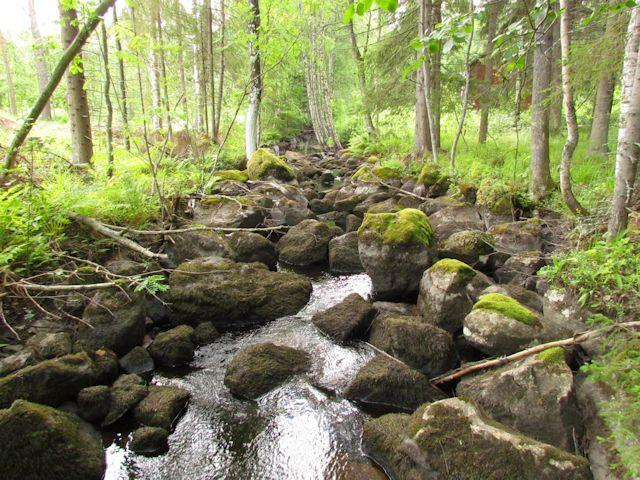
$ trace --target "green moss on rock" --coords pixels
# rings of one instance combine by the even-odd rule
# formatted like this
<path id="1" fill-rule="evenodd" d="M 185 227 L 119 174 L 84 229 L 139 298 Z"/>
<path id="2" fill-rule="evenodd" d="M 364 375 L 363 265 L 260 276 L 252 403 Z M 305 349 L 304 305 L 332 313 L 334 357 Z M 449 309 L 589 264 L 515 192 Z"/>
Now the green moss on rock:
<path id="1" fill-rule="evenodd" d="M 236 170 L 223 170 L 215 172 L 213 179 L 215 181 L 235 181 L 244 183 L 248 181 L 249 177 L 246 171 Z"/>
<path id="2" fill-rule="evenodd" d="M 295 179 L 295 173 L 292 167 L 284 160 L 278 157 L 265 149 L 257 149 L 251 156 L 247 164 L 247 172 L 249 180 L 258 180 L 270 177 L 285 181 L 289 181 Z"/>
<path id="3" fill-rule="evenodd" d="M 352 175 L 352 179 L 356 180 L 365 181 L 374 181 L 376 177 L 373 173 L 371 167 L 367 165 L 361 167 Z"/>
<path id="4" fill-rule="evenodd" d="M 477 204 L 486 207 L 492 212 L 499 215 L 509 215 L 512 213 L 513 203 L 513 197 L 512 190 L 505 184 L 500 182 L 487 179 L 481 183 L 480 187 L 477 192 Z"/>
<path id="5" fill-rule="evenodd" d="M 455 259 L 447 258 L 448 259 L 443 259 L 434 264 L 431 268 L 433 270 L 438 270 L 445 271 L 449 273 L 453 273 L 459 275 L 462 280 L 469 280 L 473 278 L 478 272 L 465 263 Z"/>
<path id="6" fill-rule="evenodd" d="M 539 318 L 535 313 L 514 299 L 502 294 L 496 293 L 490 293 L 482 296 L 478 302 L 473 306 L 473 310 L 483 309 L 499 313 L 507 317 L 527 325 L 531 326 L 539 324 Z"/>
<path id="7" fill-rule="evenodd" d="M 404 209 L 394 213 L 365 214 L 364 220 L 358 231 L 358 236 L 369 235 L 374 235 L 382 238 L 383 243 L 390 244 L 411 244 L 420 243 L 429 246 L 433 241 L 433 231 L 426 215 L 418 209 Z"/>
<path id="8" fill-rule="evenodd" d="M 562 347 L 552 347 L 541 352 L 536 355 L 536 358 L 548 364 L 556 364 L 565 363 L 565 359 L 564 350 Z"/>
<path id="9" fill-rule="evenodd" d="M 429 186 L 433 185 L 439 182 L 442 176 L 442 173 L 439 166 L 431 163 L 426 163 L 422 168 L 417 180 L 417 183 L 422 185 Z"/>
<path id="10" fill-rule="evenodd" d="M 380 179 L 385 180 L 397 179 L 402 178 L 403 172 L 402 167 L 398 165 L 381 165 L 373 168 L 372 172 L 374 176 Z"/>

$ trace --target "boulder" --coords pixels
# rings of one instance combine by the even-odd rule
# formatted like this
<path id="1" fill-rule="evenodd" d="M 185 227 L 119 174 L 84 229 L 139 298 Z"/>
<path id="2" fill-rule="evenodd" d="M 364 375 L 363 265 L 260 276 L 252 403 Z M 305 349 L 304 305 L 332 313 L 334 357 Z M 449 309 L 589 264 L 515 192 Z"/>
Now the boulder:
<path id="1" fill-rule="evenodd" d="M 147 386 L 125 380 L 114 384 L 110 390 L 110 395 L 109 410 L 102 422 L 102 426 L 105 427 L 112 425 L 122 418 L 147 396 L 148 392 Z"/>
<path id="2" fill-rule="evenodd" d="M 489 419 L 474 405 L 458 398 L 449 398 L 422 407 L 412 415 L 385 415 L 365 423 L 363 435 L 363 447 L 366 453 L 382 466 L 392 478 L 431 480 L 449 479 L 466 480 L 486 479 L 491 480 L 515 479 L 522 480 L 587 480 L 592 478 L 587 460 L 583 457 L 570 454 L 558 448 L 524 436 L 493 420 Z"/>
<path id="3" fill-rule="evenodd" d="M 243 231 L 239 232 L 234 232 L 227 237 L 230 246 L 234 254 L 233 259 L 238 262 L 247 263 L 259 262 L 265 264 L 271 271 L 276 269 L 278 259 L 275 245 L 264 237 L 254 232 Z"/>
<path id="4" fill-rule="evenodd" d="M 212 322 L 203 322 L 198 325 L 194 328 L 193 337 L 194 342 L 198 346 L 203 346 L 209 344 L 213 342 L 220 337 L 220 334 L 215 327 Z"/>
<path id="5" fill-rule="evenodd" d="M 0 478 L 6 479 L 53 480 L 63 479 L 68 480 L 101 480 L 105 472 L 106 464 L 100 436 L 91 426 L 76 416 L 50 407 L 21 400 L 17 400 L 9 409 L 0 410 Z"/>
<path id="6" fill-rule="evenodd" d="M 429 222 L 425 214 L 415 209 L 405 209 L 396 213 L 366 214 L 363 223 L 358 231 L 358 246 L 360 258 L 364 268 L 372 279 L 374 297 L 381 300 L 399 300 L 415 297 L 418 292 L 418 286 L 423 273 L 435 260 L 435 242 Z"/>
<path id="7" fill-rule="evenodd" d="M 394 302 L 377 301 L 373 303 L 373 306 L 379 314 L 392 314 L 413 316 L 415 313 L 415 305 L 407 303 Z"/>
<path id="8" fill-rule="evenodd" d="M 429 216 L 429 220 L 437 237 L 439 242 L 444 242 L 455 233 L 472 230 L 485 231 L 485 224 L 478 210 L 475 206 L 460 202 L 456 202 L 448 205 Z"/>
<path id="9" fill-rule="evenodd" d="M 19 351 L 0 360 L 0 378 L 21 369 L 29 366 L 34 365 L 38 362 L 38 358 L 35 352 L 32 348 L 27 347 L 22 349 Z"/>
<path id="10" fill-rule="evenodd" d="M 39 333 L 32 337 L 27 341 L 27 345 L 33 348 L 37 356 L 43 359 L 50 359 L 66 355 L 72 353 L 73 349 L 73 340 L 71 334 L 64 332 L 56 332 L 54 333 Z"/>
<path id="11" fill-rule="evenodd" d="M 102 383 L 111 383 L 117 372 L 117 359 L 113 355 L 103 351 L 99 351 L 91 357 L 87 352 L 82 352 L 44 361 L 35 365 L 24 368 L 0 379 L 0 408 L 8 408 L 16 399 L 24 399 L 32 402 L 55 406 L 69 400 L 75 400 L 80 390 L 89 386 Z"/>
<path id="12" fill-rule="evenodd" d="M 217 183 L 217 182 L 230 181 L 245 183 L 249 180 L 248 176 L 246 172 L 241 170 L 235 170 L 224 170 L 216 171 L 212 177 L 211 181 Z"/>
<path id="13" fill-rule="evenodd" d="M 345 274 L 359 273 L 364 270 L 359 256 L 358 245 L 358 239 L 357 232 L 353 231 L 333 238 L 329 243 L 329 269 L 332 273 Z"/>
<path id="14" fill-rule="evenodd" d="M 504 183 L 487 177 L 480 185 L 476 194 L 476 203 L 480 208 L 487 224 L 492 225 L 496 223 L 506 222 L 513 219 L 514 203 L 514 196 L 513 188 Z"/>
<path id="15" fill-rule="evenodd" d="M 525 252 L 541 251 L 543 247 L 542 232 L 542 223 L 539 219 L 535 218 L 524 221 L 504 223 L 496 225 L 490 228 L 488 232 L 495 240 L 495 248 L 499 251 L 514 254 Z"/>
<path id="16" fill-rule="evenodd" d="M 163 428 L 153 427 L 140 427 L 134 431 L 128 446 L 131 451 L 137 454 L 147 456 L 156 456 L 166 452 L 168 449 L 168 442 L 169 432 Z"/>
<path id="17" fill-rule="evenodd" d="M 261 263 L 240 264 L 224 259 L 211 257 L 193 260 L 180 265 L 169 277 L 170 290 L 168 296 L 174 316 L 178 322 L 196 325 L 210 320 L 216 328 L 236 328 L 254 324 L 261 324 L 284 316 L 296 314 L 309 300 L 312 289 L 311 282 L 303 276 L 286 272 L 271 272 Z"/>
<path id="18" fill-rule="evenodd" d="M 442 258 L 452 258 L 471 265 L 478 263 L 481 257 L 492 254 L 495 250 L 493 246 L 495 242 L 493 238 L 485 232 L 478 230 L 465 230 L 454 233 L 442 243 L 439 249 L 439 256 Z"/>
<path id="19" fill-rule="evenodd" d="M 516 300 L 498 293 L 493 293 L 482 296 L 465 318 L 463 324 L 463 330 L 464 336 L 468 343 L 487 355 L 508 355 L 521 350 L 542 335 L 543 331 L 540 315 L 524 306 Z"/>
<path id="20" fill-rule="evenodd" d="M 223 234 L 212 231 L 192 231 L 175 234 L 171 234 L 172 241 L 166 241 L 166 247 L 167 253 L 171 261 L 176 265 L 186 261 L 201 257 L 216 256 L 233 259 L 234 253 L 227 238 Z"/>
<path id="21" fill-rule="evenodd" d="M 443 373 L 455 367 L 458 360 L 451 334 L 433 325 L 422 322 L 418 317 L 388 314 L 379 316 L 373 322 L 369 337 L 369 343 L 395 357 L 414 369 L 418 370 L 430 378 Z"/>
<path id="22" fill-rule="evenodd" d="M 502 367 L 462 379 L 456 390 L 458 396 L 471 400 L 483 409 L 491 418 L 535 439 L 572 452 L 580 442 L 582 431 L 581 420 L 573 388 L 573 374 L 565 361 L 564 350 L 558 346 Z"/>
<path id="23" fill-rule="evenodd" d="M 78 393 L 77 400 L 79 415 L 88 422 L 101 422 L 109 412 L 110 406 L 110 387 L 103 385 L 88 387 L 83 389 Z"/>
<path id="24" fill-rule="evenodd" d="M 512 284 L 494 284 L 482 291 L 481 295 L 492 293 L 500 293 L 516 300 L 528 308 L 542 314 L 543 310 L 543 300 L 539 295 L 532 291 L 520 286 Z M 543 325 L 545 325 L 545 320 L 541 318 Z"/>
<path id="25" fill-rule="evenodd" d="M 209 196 L 196 204 L 193 213 L 193 223 L 210 227 L 223 228 L 223 227 L 234 228 L 254 228 L 259 226 L 263 221 L 265 216 L 262 207 L 256 204 L 252 199 L 245 197 Z"/>
<path id="26" fill-rule="evenodd" d="M 306 352 L 285 346 L 279 346 L 272 343 L 262 343 L 248 346 L 239 351 L 230 362 L 225 373 L 224 383 L 234 395 L 249 399 L 256 399 L 280 385 L 293 376 L 304 372 L 310 367 L 310 357 Z"/>
<path id="27" fill-rule="evenodd" d="M 328 248 L 329 242 L 333 236 L 330 227 L 325 223 L 320 222 L 316 220 L 308 219 L 291 228 L 279 241 L 277 247 L 281 261 L 291 265 L 300 266 L 307 266 L 320 263 L 326 263 L 328 258 Z"/>
<path id="28" fill-rule="evenodd" d="M 269 226 L 289 225 L 294 226 L 306 219 L 313 218 L 314 214 L 309 208 L 309 203 L 303 191 L 294 185 L 284 184 L 277 182 L 259 182 L 252 187 L 251 196 L 256 199 L 257 203 L 266 217 L 265 224 Z"/>
<path id="29" fill-rule="evenodd" d="M 149 353 L 156 364 L 165 367 L 173 367 L 186 365 L 193 359 L 195 351 L 195 347 L 193 339 L 194 331 L 193 327 L 186 325 L 181 325 L 168 331 L 158 334 L 148 348 Z"/>
<path id="30" fill-rule="evenodd" d="M 544 326 L 544 333 L 541 340 L 546 342 L 571 337 L 576 334 L 587 330 L 588 328 L 586 321 L 588 314 L 568 292 L 563 291 L 556 289 L 549 289 L 542 298 L 542 309 L 544 313 L 541 319 Z"/>
<path id="31" fill-rule="evenodd" d="M 83 349 L 92 351 L 99 348 L 106 348 L 113 351 L 120 356 L 124 355 L 137 346 L 142 345 L 145 333 L 145 320 L 144 297 L 141 293 L 124 292 L 116 288 L 116 290 L 101 290 L 93 297 L 90 303 L 85 309 L 82 318 L 87 325 L 80 324 L 77 335 L 77 341 Z"/>
<path id="32" fill-rule="evenodd" d="M 539 251 L 533 251 L 529 252 L 523 252 L 510 257 L 506 260 L 504 264 L 497 269 L 494 275 L 498 282 L 503 284 L 510 283 L 526 287 L 530 287 L 534 288 L 537 281 L 536 272 L 545 265 L 545 260 Z"/>
<path id="33" fill-rule="evenodd" d="M 386 355 L 377 355 L 364 366 L 358 372 L 347 388 L 344 396 L 348 399 L 354 401 L 364 408 L 380 412 L 414 411 L 422 403 L 434 401 L 442 398 L 441 392 L 434 387 L 426 376 L 404 364 Z"/>
<path id="34" fill-rule="evenodd" d="M 321 331 L 335 341 L 340 342 L 346 342 L 355 339 L 361 339 L 370 326 L 372 320 L 376 312 L 372 305 L 363 299 L 358 293 L 352 293 L 339 303 L 322 312 L 317 313 L 313 316 L 312 321 Z"/>
<path id="35" fill-rule="evenodd" d="M 249 159 L 247 165 L 247 173 L 250 180 L 261 180 L 269 178 L 273 178 L 282 181 L 290 181 L 295 179 L 296 175 L 294 169 L 283 159 L 278 157 L 265 149 L 261 148 L 253 153 Z"/>
<path id="36" fill-rule="evenodd" d="M 483 290 L 492 283 L 485 275 L 458 260 L 450 259 L 442 259 L 425 271 L 420 282 L 417 306 L 421 316 L 424 321 L 443 329 L 454 334 L 462 328 L 464 318 L 471 310 L 475 302 Z"/>
<path id="37" fill-rule="evenodd" d="M 140 347 L 136 347 L 119 359 L 120 368 L 127 373 L 141 375 L 149 373 L 153 371 L 155 367 L 154 362 L 146 348 Z"/>
<path id="38" fill-rule="evenodd" d="M 133 413 L 135 420 L 142 425 L 162 428 L 170 432 L 175 422 L 183 412 L 190 398 L 189 392 L 179 387 L 151 385 L 148 388 L 148 395 L 139 403 L 135 407 Z"/>
<path id="39" fill-rule="evenodd" d="M 346 220 L 345 231 L 349 233 L 352 232 L 357 232 L 362 223 L 363 219 L 353 214 L 348 214 L 346 218 Z"/>

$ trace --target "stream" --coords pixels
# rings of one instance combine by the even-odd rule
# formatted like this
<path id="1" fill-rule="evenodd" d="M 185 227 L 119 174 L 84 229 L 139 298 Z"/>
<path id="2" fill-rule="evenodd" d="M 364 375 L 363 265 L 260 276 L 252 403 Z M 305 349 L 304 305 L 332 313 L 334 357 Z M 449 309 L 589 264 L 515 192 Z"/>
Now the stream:
<path id="1" fill-rule="evenodd" d="M 189 370 L 180 374 L 164 372 L 155 374 L 154 383 L 175 385 L 189 390 L 192 395 L 190 405 L 170 437 L 168 453 L 152 459 L 134 454 L 126 448 L 128 432 L 117 435 L 108 446 L 106 480 L 177 480 L 181 479 L 278 480 L 288 479 L 303 480 L 329 479 L 346 480 L 386 478 L 364 455 L 360 447 L 362 425 L 366 415 L 349 402 L 328 392 L 341 392 L 364 364 L 374 355 L 366 345 L 340 346 L 321 335 L 311 322 L 312 315 L 334 305 L 354 291 L 365 297 L 371 292 L 371 282 L 366 274 L 339 276 L 320 274 L 313 278 L 313 294 L 307 306 L 295 316 L 285 317 L 253 330 L 225 334 L 214 343 L 198 350 Z M 302 349 L 311 354 L 313 366 L 310 374 L 296 378 L 253 402 L 234 398 L 223 383 L 226 366 L 240 348 L 259 342 L 270 342 Z"/>

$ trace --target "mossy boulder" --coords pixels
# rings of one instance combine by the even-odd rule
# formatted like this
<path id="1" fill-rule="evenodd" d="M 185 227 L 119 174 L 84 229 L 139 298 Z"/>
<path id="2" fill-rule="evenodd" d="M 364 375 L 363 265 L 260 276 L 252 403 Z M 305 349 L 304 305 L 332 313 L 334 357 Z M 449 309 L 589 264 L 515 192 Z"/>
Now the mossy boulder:
<path id="1" fill-rule="evenodd" d="M 117 360 L 115 356 L 105 351 L 90 355 L 86 352 L 82 352 L 44 361 L 17 371 L 5 377 L 0 379 L 0 408 L 8 408 L 16 399 L 22 399 L 34 402 L 53 406 L 57 406 L 66 401 L 75 399 L 79 391 L 89 386 L 102 383 L 110 383 L 117 373 Z"/>
<path id="2" fill-rule="evenodd" d="M 373 167 L 371 171 L 374 176 L 382 180 L 388 180 L 401 179 L 403 175 L 403 169 L 401 165 L 386 164 L 384 165 L 380 165 Z"/>
<path id="3" fill-rule="evenodd" d="M 165 367 L 173 367 L 186 365 L 193 359 L 195 351 L 195 346 L 193 337 L 194 333 L 193 327 L 186 325 L 181 325 L 170 330 L 158 334 L 151 344 L 148 348 L 149 353 L 156 364 Z"/>
<path id="4" fill-rule="evenodd" d="M 236 170 L 222 170 L 220 171 L 216 171 L 212 177 L 212 181 L 216 182 L 227 181 L 233 181 L 238 182 L 245 183 L 250 179 L 246 171 Z"/>
<path id="5" fill-rule="evenodd" d="M 364 271 L 359 255 L 358 248 L 358 239 L 356 231 L 352 231 L 343 235 L 338 236 L 332 239 L 329 243 L 329 269 L 332 273 L 347 274 L 359 273 Z"/>
<path id="6" fill-rule="evenodd" d="M 159 455 L 168 451 L 168 442 L 169 432 L 163 428 L 153 427 L 144 427 L 144 426 L 135 430 L 132 435 L 131 440 L 128 445 L 129 449 L 133 452 L 137 454 L 151 457 Z"/>
<path id="7" fill-rule="evenodd" d="M 488 232 L 495 240 L 495 245 L 497 250 L 511 254 L 515 254 L 525 252 L 541 251 L 543 248 L 543 224 L 539 219 L 536 218 L 523 221 L 502 223 L 491 227 Z"/>
<path id="8" fill-rule="evenodd" d="M 142 344 L 145 332 L 145 311 L 144 296 L 140 293 L 128 292 L 126 293 L 118 289 L 111 290 L 103 290 L 96 293 L 82 315 L 84 323 L 78 326 L 77 340 L 83 349 L 91 351 L 101 348 L 105 348 L 113 351 L 119 356 L 124 355 L 137 346 Z"/>
<path id="9" fill-rule="evenodd" d="M 232 259 L 235 259 L 235 254 L 226 236 L 218 232 L 210 231 L 191 231 L 171 235 L 171 241 L 166 243 L 166 250 L 169 257 L 172 262 L 177 265 L 186 261 L 201 257 L 216 256 Z"/>
<path id="10" fill-rule="evenodd" d="M 344 396 L 366 409 L 377 413 L 384 412 L 406 412 L 415 410 L 421 404 L 442 398 L 442 394 L 432 385 L 427 377 L 418 371 L 395 359 L 383 354 L 376 356 L 360 369 L 345 391 Z"/>
<path id="11" fill-rule="evenodd" d="M 434 377 L 455 367 L 458 361 L 451 334 L 433 325 L 423 322 L 417 317 L 393 314 L 379 315 L 372 324 L 369 336 L 369 343 L 382 350 L 429 377 Z"/>
<path id="12" fill-rule="evenodd" d="M 55 480 L 102 480 L 106 467 L 105 458 L 99 434 L 88 424 L 75 415 L 46 406 L 18 399 L 9 409 L 0 410 L 0 477 L 4 479 Z"/>
<path id="13" fill-rule="evenodd" d="M 37 356 L 42 359 L 50 359 L 66 355 L 72 353 L 73 349 L 73 339 L 70 333 L 64 332 L 50 332 L 48 333 L 39 333 L 30 338 L 27 342 L 27 345 L 32 348 Z"/>
<path id="14" fill-rule="evenodd" d="M 506 184 L 496 180 L 490 179 L 485 179 L 479 186 L 476 196 L 476 204 L 489 212 L 499 216 L 508 216 L 512 215 L 514 200 L 513 190 Z"/>
<path id="15" fill-rule="evenodd" d="M 203 225 L 208 227 L 223 228 L 254 228 L 259 226 L 263 222 L 265 215 L 263 208 L 252 199 L 245 197 L 224 196 L 220 195 L 218 196 L 210 196 L 199 201 L 193 210 L 193 223 L 197 225 Z"/>
<path id="16" fill-rule="evenodd" d="M 371 214 L 384 213 L 394 213 L 399 211 L 403 209 L 398 203 L 396 199 L 391 198 L 385 200 L 381 202 L 375 203 L 367 207 L 366 212 Z"/>
<path id="17" fill-rule="evenodd" d="M 462 327 L 464 318 L 471 310 L 480 293 L 492 283 L 490 279 L 461 261 L 453 259 L 444 259 L 439 261 L 424 272 L 420 282 L 417 306 L 423 321 L 443 329 L 453 334 L 459 331 Z"/>
<path id="18" fill-rule="evenodd" d="M 434 480 L 449 478 L 464 480 L 486 479 L 491 480 L 516 479 L 521 480 L 554 480 L 558 479 L 585 480 L 592 479 L 588 461 L 583 457 L 570 454 L 558 448 L 535 440 L 515 432 L 508 427 L 489 419 L 473 404 L 457 398 L 450 398 L 427 405 L 411 416 L 384 416 L 364 424 L 363 448 L 376 462 L 387 467 L 387 471 L 395 478 Z"/>
<path id="19" fill-rule="evenodd" d="M 247 175 L 250 180 L 260 180 L 270 178 L 274 178 L 283 181 L 290 181 L 295 179 L 296 175 L 294 169 L 283 159 L 278 157 L 267 150 L 260 148 L 253 153 L 249 159 L 247 165 Z"/>
<path id="20" fill-rule="evenodd" d="M 88 422 L 94 422 L 98 423 L 102 421 L 109 412 L 110 406 L 110 387 L 103 385 L 88 387 L 83 389 L 78 393 L 77 400 L 79 415 Z"/>
<path id="21" fill-rule="evenodd" d="M 316 220 L 308 219 L 291 228 L 280 240 L 277 245 L 280 260 L 285 263 L 297 266 L 308 266 L 314 264 L 325 264 L 328 260 L 328 246 L 333 234 L 330 227 L 325 223 Z"/>
<path id="22" fill-rule="evenodd" d="M 264 323 L 284 316 L 296 314 L 309 300 L 312 289 L 311 282 L 303 276 L 287 272 L 271 272 L 261 263 L 242 264 L 214 257 L 197 259 L 183 264 L 169 276 L 170 291 L 168 296 L 175 319 L 179 322 L 195 325 L 210 320 L 218 329 L 233 328 Z"/>
<path id="23" fill-rule="evenodd" d="M 120 368 L 125 372 L 129 374 L 135 374 L 142 375 L 147 374 L 153 371 L 155 367 L 155 364 L 153 359 L 148 352 L 148 350 L 142 347 L 135 347 L 126 355 L 119 359 Z"/>
<path id="24" fill-rule="evenodd" d="M 203 346 L 212 343 L 220 337 L 220 334 L 213 324 L 212 322 L 204 322 L 194 327 L 193 338 L 194 343 L 198 346 Z"/>
<path id="25" fill-rule="evenodd" d="M 224 380 L 225 384 L 234 395 L 249 399 L 256 399 L 285 382 L 294 375 L 302 373 L 310 367 L 310 357 L 306 352 L 285 346 L 279 346 L 272 343 L 262 343 L 248 346 L 239 351 L 228 365 Z"/>
<path id="26" fill-rule="evenodd" d="M 357 170 L 352 176 L 353 180 L 368 182 L 376 181 L 376 176 L 373 174 L 372 167 L 368 165 L 364 165 Z"/>
<path id="27" fill-rule="evenodd" d="M 358 248 L 361 261 L 365 270 L 372 279 L 374 294 L 379 300 L 399 300 L 416 296 L 421 275 L 435 260 L 435 242 L 432 230 L 426 215 L 417 209 L 405 209 L 395 213 L 366 214 L 363 222 L 358 231 Z"/>
<path id="28" fill-rule="evenodd" d="M 462 231 L 475 230 L 484 231 L 486 228 L 484 220 L 476 206 L 461 202 L 455 202 L 445 206 L 434 213 L 429 215 L 429 220 L 438 239 L 441 244 L 454 234 Z M 420 209 L 425 208 L 424 203 Z"/>
<path id="29" fill-rule="evenodd" d="M 1 359 L 0 360 L 0 378 L 21 369 L 38 363 L 39 359 L 35 352 L 32 348 L 28 347 L 22 349 L 19 351 Z"/>
<path id="30" fill-rule="evenodd" d="M 435 164 L 431 163 L 426 163 L 422 168 L 419 174 L 417 179 L 417 183 L 428 187 L 438 182 L 442 176 L 442 172 L 439 166 Z"/>
<path id="31" fill-rule="evenodd" d="M 129 381 L 125 381 L 118 384 L 116 382 L 110 390 L 110 395 L 109 410 L 102 422 L 102 426 L 106 427 L 114 424 L 122 418 L 147 396 L 149 388 L 145 385 Z"/>
<path id="32" fill-rule="evenodd" d="M 233 259 L 238 262 L 247 263 L 259 262 L 265 264 L 271 271 L 276 269 L 278 259 L 275 244 L 256 232 L 239 231 L 241 232 L 234 232 L 227 237 L 230 246 L 234 254 Z"/>
<path id="33" fill-rule="evenodd" d="M 491 293 L 482 296 L 474 305 L 471 312 L 465 317 L 463 333 L 468 343 L 484 353 L 490 355 L 507 355 L 520 350 L 539 338 L 543 333 L 543 328 L 539 314 L 521 304 L 516 300 L 499 293 Z"/>
<path id="34" fill-rule="evenodd" d="M 135 407 L 133 413 L 135 420 L 142 425 L 162 428 L 170 432 L 176 421 L 184 411 L 190 398 L 189 392 L 179 387 L 168 386 L 150 385 L 148 391 L 148 395 L 139 403 Z"/>
<path id="35" fill-rule="evenodd" d="M 316 313 L 311 320 L 322 332 L 335 341 L 340 342 L 344 342 L 362 338 L 370 326 L 373 318 L 376 312 L 372 305 L 363 298 L 358 293 L 352 293 L 337 304 L 324 311 Z"/>
<path id="36" fill-rule="evenodd" d="M 439 249 L 439 256 L 445 258 L 451 258 L 456 259 L 471 265 L 477 264 L 481 257 L 492 254 L 495 250 L 494 246 L 495 240 L 491 235 L 479 230 L 465 230 L 453 234 L 442 243 Z"/>
<path id="37" fill-rule="evenodd" d="M 450 178 L 446 174 L 445 175 L 437 164 L 427 163 L 422 168 L 418 176 L 414 189 L 414 193 L 423 196 L 437 197 L 440 196 L 445 195 L 450 186 L 451 182 Z"/>

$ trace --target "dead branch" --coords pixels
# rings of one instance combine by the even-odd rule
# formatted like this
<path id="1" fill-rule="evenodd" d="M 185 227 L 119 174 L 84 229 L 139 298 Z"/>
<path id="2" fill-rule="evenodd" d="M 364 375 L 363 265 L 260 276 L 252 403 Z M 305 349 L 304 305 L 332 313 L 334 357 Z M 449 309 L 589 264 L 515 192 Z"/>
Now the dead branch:
<path id="1" fill-rule="evenodd" d="M 75 292 L 79 291 L 103 289 L 113 288 L 119 286 L 114 282 L 108 282 L 92 284 L 68 285 L 44 285 L 21 281 L 15 283 L 4 285 L 7 287 L 15 287 L 38 292 Z"/>
<path id="2" fill-rule="evenodd" d="M 3 301 L 0 297 L 0 323 L 5 326 L 18 341 L 21 341 L 21 338 L 17 332 L 13 329 L 9 323 L 8 323 L 4 314 L 3 303 Z"/>
<path id="3" fill-rule="evenodd" d="M 290 229 L 292 227 L 284 225 L 273 227 L 240 228 L 230 227 L 220 227 L 198 226 L 189 227 L 177 229 L 161 230 L 140 230 L 117 226 L 109 225 L 104 225 L 115 231 L 125 233 L 130 233 L 136 235 L 166 235 L 184 233 L 196 231 L 216 231 L 224 233 L 228 233 L 244 231 L 249 232 L 271 232 Z"/>
<path id="4" fill-rule="evenodd" d="M 468 375 L 482 370 L 499 366 L 536 354 L 553 347 L 565 347 L 579 344 L 591 339 L 599 337 L 611 331 L 619 328 L 626 329 L 640 328 L 640 321 L 636 321 L 612 325 L 598 329 L 584 332 L 569 338 L 545 343 L 517 352 L 508 356 L 492 359 L 456 369 L 440 376 L 431 379 L 432 383 L 438 385 L 445 384 Z"/>

